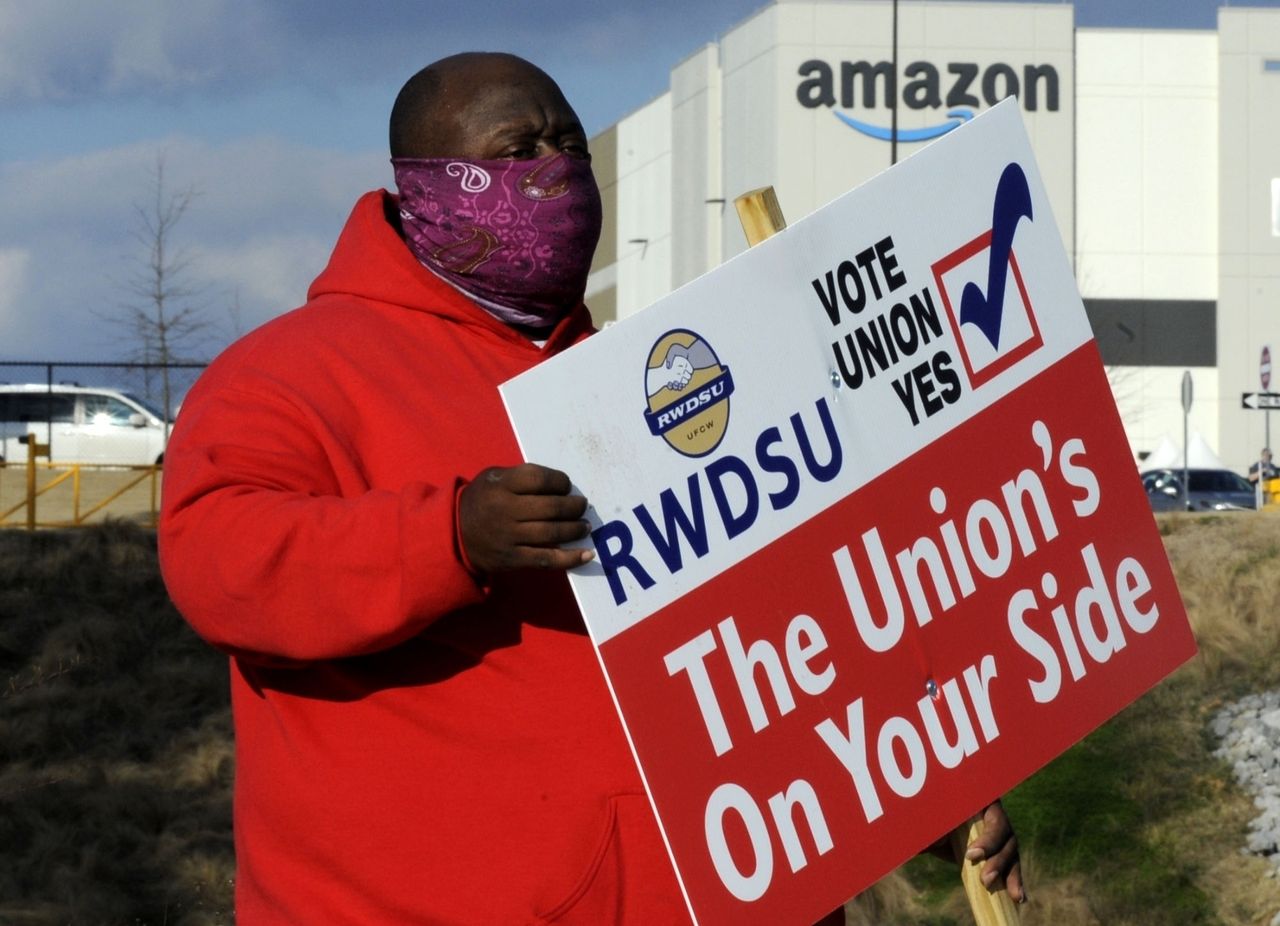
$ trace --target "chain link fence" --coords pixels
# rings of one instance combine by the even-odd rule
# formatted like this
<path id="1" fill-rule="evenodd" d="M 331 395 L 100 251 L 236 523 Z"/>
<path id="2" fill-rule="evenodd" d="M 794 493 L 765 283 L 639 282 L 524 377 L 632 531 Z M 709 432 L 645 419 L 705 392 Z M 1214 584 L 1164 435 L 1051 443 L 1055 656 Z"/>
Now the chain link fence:
<path id="1" fill-rule="evenodd" d="M 142 362 L 9 361 L 0 361 L 0 385 L 43 385 L 51 390 L 55 385 L 99 387 L 122 391 L 146 400 L 163 412 L 163 380 L 167 371 L 170 383 L 171 419 L 182 398 L 207 364 L 203 362 L 148 363 Z"/>

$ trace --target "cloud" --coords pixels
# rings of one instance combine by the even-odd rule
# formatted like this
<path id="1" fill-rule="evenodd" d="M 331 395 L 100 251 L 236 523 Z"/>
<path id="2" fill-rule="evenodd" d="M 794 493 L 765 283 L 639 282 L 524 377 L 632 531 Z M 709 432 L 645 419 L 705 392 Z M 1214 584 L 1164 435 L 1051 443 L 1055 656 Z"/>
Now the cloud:
<path id="1" fill-rule="evenodd" d="M 272 56 L 270 16 L 264 0 L 185 0 L 180 5 L 161 0 L 117 0 L 101 3 L 84 3 L 77 0 L 43 0 L 37 3 L 11 3 L 0 6 L 0 100 L 8 102 L 64 102 L 134 94 L 161 95 L 267 73 L 279 66 Z"/>
<path id="2" fill-rule="evenodd" d="M 192 262 L 193 274 L 205 285 L 231 295 L 219 301 L 219 318 L 213 319 L 235 336 L 259 325 L 283 311 L 304 303 L 308 286 L 327 261 L 333 241 L 333 235 L 295 233 L 291 235 L 253 235 L 241 241 L 221 246 L 203 247 L 194 253 Z"/>
<path id="3" fill-rule="evenodd" d="M 6 256 L 2 357 L 121 358 L 127 348 L 102 321 L 129 301 L 128 284 L 143 265 L 136 208 L 153 192 L 153 172 L 162 153 L 168 191 L 196 194 L 173 237 L 177 251 L 190 259 L 191 282 L 215 322 L 222 324 L 238 301 L 241 326 L 248 327 L 298 303 L 311 277 L 318 272 L 357 194 L 391 180 L 383 145 L 386 112 L 400 82 L 417 67 L 442 55 L 475 48 L 506 49 L 533 59 L 558 80 L 592 132 L 667 87 L 667 67 L 764 0 L 652 0 L 639 15 L 630 3 L 589 0 L 513 4 L 491 0 L 446 4 L 393 0 L 356 7 L 343 0 L 132 0 L 43 0 L 0 4 L 0 103 L 23 129 L 18 147 L 29 160 L 0 162 L 0 253 Z M 128 139 L 141 134 L 163 138 L 107 146 L 99 138 Z M 273 135 L 230 140 L 249 124 Z M 343 145 L 347 151 L 321 150 L 316 143 Z"/>
<path id="4" fill-rule="evenodd" d="M 399 82 L 432 59 L 463 50 L 511 50 L 543 65 L 554 76 L 576 73 L 589 64 L 597 81 L 601 65 L 614 68 L 653 57 L 652 48 L 670 49 L 667 56 L 681 57 L 760 6 L 763 0 L 722 0 L 690 5 L 684 0 L 650 0 L 638 14 L 631 3 L 576 0 L 514 4 L 501 0 L 478 0 L 449 4 L 391 0 L 356 7 L 344 0 L 106 0 L 43 0 L 0 5 L 0 105 L 76 102 L 117 98 L 178 99 L 191 94 L 249 94 L 269 84 L 303 84 L 321 92 L 355 82 Z"/>
<path id="5" fill-rule="evenodd" d="M 23 254 L 0 262 L 0 308 L 7 292 L 21 292 L 20 304 L 8 307 L 14 326 L 5 325 L 4 356 L 10 359 L 120 359 L 129 354 L 120 326 L 109 323 L 138 302 L 135 284 L 145 277 L 146 241 L 139 239 L 138 207 L 153 197 L 157 151 L 163 151 L 165 183 L 171 192 L 192 188 L 196 193 L 169 241 L 171 252 L 186 268 L 178 281 L 193 292 L 191 302 L 205 314 L 219 335 L 207 346 L 211 353 L 234 334 L 237 303 L 240 327 L 250 327 L 301 302 L 310 279 L 320 270 L 356 197 L 390 177 L 382 153 L 346 154 L 312 149 L 270 138 L 246 139 L 219 145 L 173 137 L 161 143 L 141 143 L 44 163 L 9 164 L 0 168 L 0 255 Z"/>
<path id="6" fill-rule="evenodd" d="M 24 300 L 27 271 L 31 258 L 30 252 L 23 248 L 0 249 L 0 330 L 13 331 L 18 327 L 21 321 L 17 310 Z"/>

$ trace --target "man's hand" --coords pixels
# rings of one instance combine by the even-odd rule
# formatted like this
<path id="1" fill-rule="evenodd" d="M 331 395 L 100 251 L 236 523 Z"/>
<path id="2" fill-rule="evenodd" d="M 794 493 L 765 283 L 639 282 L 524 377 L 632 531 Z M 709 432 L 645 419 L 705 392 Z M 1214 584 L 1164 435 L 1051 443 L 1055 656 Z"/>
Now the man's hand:
<path id="1" fill-rule="evenodd" d="M 982 814 L 983 832 L 967 849 L 965 856 L 966 862 L 974 862 L 985 859 L 981 875 L 982 882 L 990 890 L 997 889 L 1002 878 L 1012 901 L 1024 903 L 1028 897 L 1021 876 L 1017 840 L 1008 817 L 1001 803 L 997 801 L 987 807 Z"/>
<path id="2" fill-rule="evenodd" d="M 459 529 L 465 553 L 474 568 L 484 574 L 530 567 L 553 569 L 567 569 L 582 565 L 594 558 L 593 551 L 581 549 L 562 550 L 559 545 L 586 537 L 591 527 L 583 518 L 587 505 L 586 498 L 569 494 L 571 487 L 569 477 L 562 472 L 534 464 L 523 464 L 515 467 L 486 469 L 462 489 L 459 501 Z"/>

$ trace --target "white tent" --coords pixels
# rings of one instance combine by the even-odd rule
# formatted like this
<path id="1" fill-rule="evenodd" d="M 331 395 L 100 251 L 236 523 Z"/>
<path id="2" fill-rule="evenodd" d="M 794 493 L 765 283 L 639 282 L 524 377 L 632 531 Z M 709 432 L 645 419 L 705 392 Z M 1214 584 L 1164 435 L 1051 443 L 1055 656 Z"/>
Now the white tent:
<path id="1" fill-rule="evenodd" d="M 1139 463 L 1139 472 L 1146 472 L 1157 469 L 1178 468 L 1183 467 L 1183 454 L 1181 445 L 1165 434 L 1156 449 L 1144 460 Z M 1188 467 L 1200 469 L 1222 469 L 1226 468 L 1221 460 L 1207 443 L 1199 432 L 1192 432 L 1189 440 L 1188 455 Z"/>

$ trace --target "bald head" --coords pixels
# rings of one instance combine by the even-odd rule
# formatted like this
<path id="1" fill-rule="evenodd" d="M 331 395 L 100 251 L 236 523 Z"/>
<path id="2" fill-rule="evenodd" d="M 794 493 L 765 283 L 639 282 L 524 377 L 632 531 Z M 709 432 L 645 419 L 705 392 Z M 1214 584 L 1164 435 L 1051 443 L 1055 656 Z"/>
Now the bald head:
<path id="1" fill-rule="evenodd" d="M 586 138 L 578 119 L 554 81 L 538 67 L 511 54 L 471 52 L 444 58 L 422 69 L 403 86 L 391 111 L 389 138 L 392 158 L 458 157 L 472 159 L 539 158 L 561 150 L 576 156 L 587 156 Z"/>

